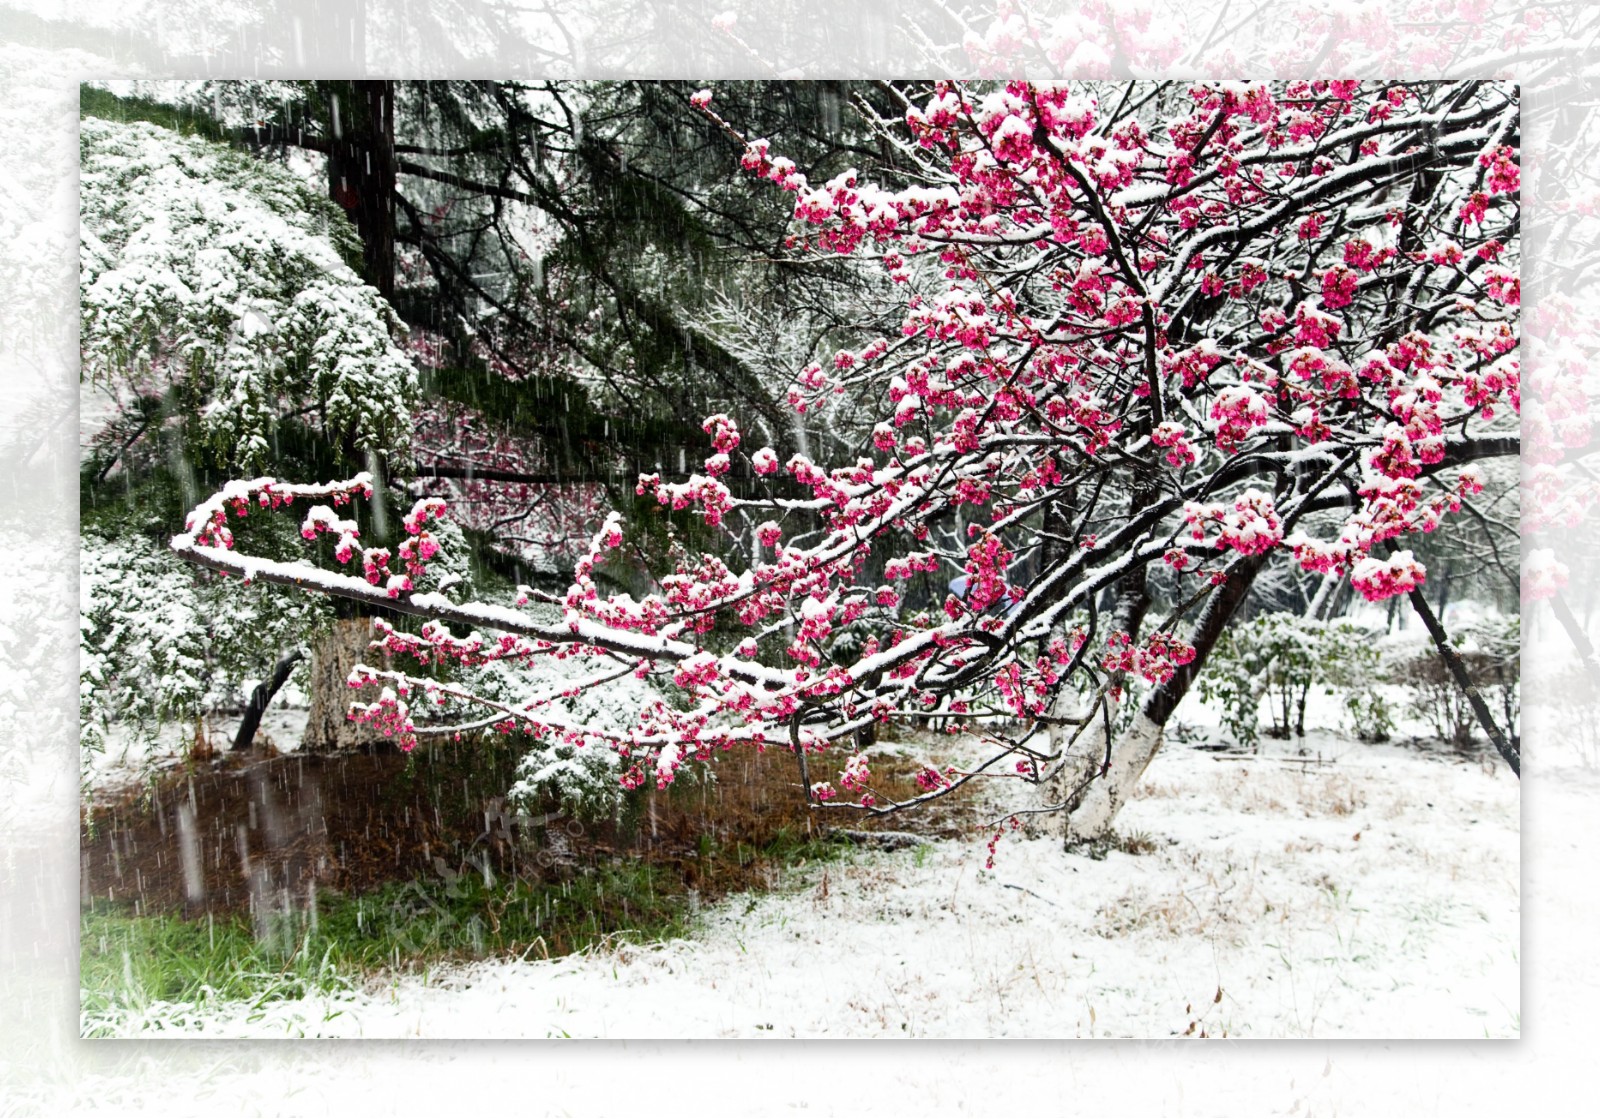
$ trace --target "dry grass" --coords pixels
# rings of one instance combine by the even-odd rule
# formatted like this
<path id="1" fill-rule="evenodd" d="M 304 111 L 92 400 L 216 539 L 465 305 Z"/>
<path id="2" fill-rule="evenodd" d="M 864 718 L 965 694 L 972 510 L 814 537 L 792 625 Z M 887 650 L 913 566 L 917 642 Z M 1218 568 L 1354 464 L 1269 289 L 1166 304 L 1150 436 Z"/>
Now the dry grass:
<path id="1" fill-rule="evenodd" d="M 1251 815 L 1298 813 L 1308 818 L 1347 817 L 1369 806 L 1366 792 L 1352 776 L 1334 769 L 1258 765 L 1219 772 L 1211 782 L 1225 808 Z"/>
<path id="2" fill-rule="evenodd" d="M 496 876 L 543 881 L 570 876 L 575 868 L 615 860 L 642 860 L 671 871 L 707 898 L 745 889 L 770 889 L 788 860 L 767 853 L 827 841 L 834 830 L 909 831 L 945 839 L 969 833 L 974 801 L 964 790 L 925 809 L 883 816 L 808 806 L 794 755 L 786 749 L 732 752 L 717 759 L 712 780 L 683 781 L 664 791 L 645 789 L 614 819 L 594 821 L 565 818 L 552 803 L 545 812 L 521 815 L 504 800 L 519 754 L 513 745 L 490 743 L 445 744 L 407 756 L 392 753 L 276 756 L 259 751 L 191 759 L 183 767 L 97 807 L 81 831 L 83 899 L 135 900 L 139 912 L 246 912 L 251 906 L 250 869 L 270 868 L 273 887 L 302 898 L 313 888 L 354 895 L 440 873 L 441 863 L 457 874 L 486 864 Z M 872 788 L 881 801 L 914 799 L 922 750 L 875 752 Z M 179 855 L 178 812 L 186 812 L 203 898 L 196 901 Z M 812 756 L 812 780 L 835 778 L 838 758 Z"/>

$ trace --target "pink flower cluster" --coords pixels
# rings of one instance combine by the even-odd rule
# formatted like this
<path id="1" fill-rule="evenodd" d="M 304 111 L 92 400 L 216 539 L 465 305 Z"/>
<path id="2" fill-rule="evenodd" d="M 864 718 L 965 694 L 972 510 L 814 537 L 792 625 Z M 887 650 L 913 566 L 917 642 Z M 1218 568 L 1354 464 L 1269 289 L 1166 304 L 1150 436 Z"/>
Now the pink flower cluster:
<path id="1" fill-rule="evenodd" d="M 1486 184 L 1489 192 L 1496 195 L 1514 193 L 1520 189 L 1520 170 L 1516 158 L 1516 151 L 1508 145 L 1501 145 L 1492 152 L 1480 156 L 1479 162 L 1486 170 Z"/>
<path id="2" fill-rule="evenodd" d="M 966 605 L 974 611 L 980 613 L 1006 598 L 1013 590 L 1007 581 L 1007 569 L 1013 554 L 1005 548 L 1000 537 L 985 532 L 968 551 L 966 568 L 969 578 L 966 594 Z"/>
<path id="3" fill-rule="evenodd" d="M 371 497 L 371 474 L 361 473 L 348 481 L 323 485 L 298 485 L 279 482 L 272 478 L 260 478 L 249 481 L 233 481 L 189 513 L 186 519 L 186 530 L 197 545 L 231 549 L 235 541 L 227 522 L 229 513 L 242 519 L 248 517 L 252 504 L 260 508 L 274 511 L 291 505 L 298 500 L 328 498 L 335 507 L 346 505 L 353 497 Z M 302 526 L 302 536 L 310 529 L 311 538 L 338 519 L 329 510 L 326 515 L 308 519 Z M 339 522 L 342 533 L 348 522 Z"/>
<path id="4" fill-rule="evenodd" d="M 994 866 L 998 844 L 1004 835 L 1004 827 L 993 834 L 987 845 L 987 855 L 985 865 L 985 870 L 992 870 Z M 1008 818 L 1007 825 L 1012 832 L 1020 830 L 1021 826 L 1020 820 L 1014 815 Z"/>
<path id="5" fill-rule="evenodd" d="M 1532 549 L 1525 559 L 1521 574 L 1521 597 L 1525 603 L 1553 597 L 1566 587 L 1569 579 L 1569 567 L 1556 558 L 1554 551 L 1548 548 Z"/>
<path id="6" fill-rule="evenodd" d="M 1270 406 L 1265 398 L 1248 385 L 1237 385 L 1224 388 L 1217 394 L 1209 413 L 1218 447 L 1225 452 L 1233 450 L 1248 437 L 1253 430 L 1267 423 L 1270 417 Z"/>
<path id="7" fill-rule="evenodd" d="M 411 751 L 417 743 L 416 729 L 412 720 L 409 706 L 401 696 L 408 693 L 408 688 L 402 684 L 398 693 L 392 687 L 384 687 L 376 701 L 369 704 L 353 703 L 347 717 L 353 721 L 370 725 L 386 738 L 393 739 L 403 751 Z M 376 682 L 376 678 L 363 672 L 358 668 L 346 681 L 351 688 L 359 688 Z"/>
<path id="8" fill-rule="evenodd" d="M 1152 442 L 1157 446 L 1168 448 L 1164 459 L 1174 468 L 1181 468 L 1196 462 L 1196 452 L 1187 437 L 1185 425 L 1172 421 L 1164 421 L 1156 426 L 1152 433 Z"/>
<path id="9" fill-rule="evenodd" d="M 865 754 L 859 753 L 849 757 L 839 779 L 839 785 L 847 791 L 858 792 L 865 790 L 871 778 L 870 768 Z"/>
<path id="10" fill-rule="evenodd" d="M 1178 667 L 1194 661 L 1196 651 L 1192 644 L 1179 639 L 1172 633 L 1158 632 L 1150 635 L 1142 645 L 1135 645 L 1130 635 L 1124 632 L 1112 632 L 1107 639 L 1107 650 L 1101 660 L 1101 667 L 1109 672 L 1139 675 L 1152 684 L 1163 684 L 1172 678 Z"/>
<path id="11" fill-rule="evenodd" d="M 1368 556 L 1355 563 L 1351 570 L 1351 585 L 1369 601 L 1380 601 L 1398 594 L 1408 593 L 1421 585 L 1425 579 L 1425 569 L 1409 550 L 1396 551 L 1390 558 L 1382 559 Z"/>
<path id="12" fill-rule="evenodd" d="M 701 430 L 712 436 L 713 446 L 718 453 L 729 454 L 740 444 L 740 434 L 736 423 L 724 414 L 718 413 L 705 419 Z"/>
<path id="13" fill-rule="evenodd" d="M 698 506 L 706 523 L 712 527 L 719 526 L 732 505 L 732 499 L 728 487 L 713 477 L 693 473 L 685 483 L 664 483 L 659 474 L 640 475 L 636 490 L 637 494 L 654 496 L 661 505 L 677 510 Z"/>
<path id="14" fill-rule="evenodd" d="M 1184 516 L 1196 541 L 1205 542 L 1211 530 L 1217 533 L 1216 545 L 1246 555 L 1255 555 L 1269 551 L 1283 540 L 1282 524 L 1271 496 L 1253 488 L 1247 490 L 1231 503 L 1217 502 L 1206 503 L 1186 502 L 1184 508 Z"/>
<path id="15" fill-rule="evenodd" d="M 892 581 L 910 578 L 914 574 L 918 572 L 936 573 L 939 565 L 938 556 L 931 552 L 909 553 L 903 557 L 890 560 L 884 565 L 884 577 Z"/>

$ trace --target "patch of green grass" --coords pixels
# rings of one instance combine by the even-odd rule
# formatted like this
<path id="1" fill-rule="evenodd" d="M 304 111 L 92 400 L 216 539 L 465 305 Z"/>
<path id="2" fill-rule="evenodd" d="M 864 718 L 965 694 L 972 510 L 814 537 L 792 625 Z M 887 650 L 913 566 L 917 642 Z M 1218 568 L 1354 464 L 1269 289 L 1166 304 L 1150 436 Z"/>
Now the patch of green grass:
<path id="1" fill-rule="evenodd" d="M 82 914 L 80 964 L 81 1019 L 85 1036 L 117 1036 L 120 1022 L 159 1003 L 198 1005 L 224 1001 L 266 1002 L 350 989 L 379 974 L 420 970 L 442 962 L 489 958 L 547 958 L 578 952 L 622 938 L 642 944 L 690 934 L 694 918 L 689 883 L 676 867 L 635 859 L 584 867 L 560 882 L 501 879 L 473 868 L 396 884 L 360 897 L 320 894 L 315 909 L 277 915 L 254 926 L 247 917 L 132 916 L 121 906 L 95 901 Z M 782 871 L 842 856 L 852 845 L 781 828 L 768 843 L 758 846 L 701 839 L 696 880 L 712 897 L 738 885 L 783 880 Z"/>
<path id="2" fill-rule="evenodd" d="M 129 917 L 110 905 L 96 904 L 81 915 L 80 1008 L 85 1036 L 110 1036 L 117 1032 L 112 1024 L 128 1012 L 140 1012 L 162 1002 L 202 1005 L 215 1000 L 260 1000 L 300 997 L 314 990 L 333 990 L 343 985 L 330 957 L 311 958 L 310 950 L 285 954 L 256 941 L 247 922 L 235 919 L 186 920 L 167 916 Z"/>
<path id="3" fill-rule="evenodd" d="M 245 917 L 131 916 L 119 907 L 97 902 L 82 913 L 80 965 L 81 1012 L 90 1036 L 98 1024 L 161 1002 L 183 1003 L 298 998 L 313 992 L 343 990 L 385 970 L 403 971 L 445 961 L 503 956 L 554 956 L 579 951 L 621 934 L 649 942 L 687 932 L 685 894 L 663 882 L 662 868 L 636 862 L 594 868 L 563 883 L 493 882 L 475 873 L 412 881 L 357 898 L 321 895 L 315 910 L 275 915 L 257 927 Z"/>

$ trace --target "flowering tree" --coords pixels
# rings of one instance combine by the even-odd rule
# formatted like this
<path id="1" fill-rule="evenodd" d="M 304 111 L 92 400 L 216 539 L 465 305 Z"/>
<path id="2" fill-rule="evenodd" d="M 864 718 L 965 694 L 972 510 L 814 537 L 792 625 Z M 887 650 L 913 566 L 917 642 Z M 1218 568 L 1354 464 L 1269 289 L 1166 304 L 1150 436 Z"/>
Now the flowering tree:
<path id="1" fill-rule="evenodd" d="M 903 290 L 902 325 L 797 371 L 788 404 L 858 436 L 854 461 L 827 463 L 746 441 L 736 416 L 710 415 L 702 472 L 641 477 L 638 492 L 726 531 L 753 528 L 744 549 L 682 556 L 648 596 L 601 595 L 595 573 L 625 541 L 614 513 L 584 552 L 554 621 L 541 620 L 527 592 L 514 608 L 415 589 L 434 556 L 440 500 L 418 501 L 398 550 L 366 549 L 340 505 L 371 494 L 371 478 L 316 485 L 239 480 L 196 507 L 173 549 L 202 566 L 377 604 L 430 619 L 416 634 L 379 624 L 379 643 L 404 666 L 578 659 L 590 668 L 542 694 L 495 700 L 423 670 L 359 668 L 351 683 L 383 682 L 389 690 L 356 713 L 399 738 L 493 725 L 620 755 L 624 785 L 669 784 L 682 764 L 738 747 L 791 749 L 813 802 L 860 812 L 888 812 L 943 795 L 982 774 L 1038 784 L 1041 810 L 1069 816 L 1073 836 L 1098 838 L 1162 742 L 1163 728 L 1259 572 L 1274 560 L 1346 580 L 1373 601 L 1414 590 L 1427 576 L 1403 538 L 1431 531 L 1483 486 L 1474 460 L 1517 453 L 1518 107 L 1506 84 L 1302 81 L 1284 84 L 938 85 L 905 98 L 903 120 L 871 120 L 900 170 L 900 185 L 879 186 L 852 172 L 817 185 L 765 140 L 745 138 L 699 93 L 694 102 L 742 145 L 744 171 L 794 196 L 791 254 L 855 258 Z M 994 747 L 981 765 L 924 772 L 920 797 L 893 803 L 876 790 L 857 736 L 885 719 L 937 715 Z M 245 554 L 231 547 L 231 519 L 255 508 L 299 508 L 304 536 L 335 538 L 335 560 L 361 574 Z M 671 681 L 683 702 L 650 701 L 625 733 L 553 714 L 559 698 L 628 675 Z M 412 716 L 422 705 L 477 710 L 441 727 Z M 737 495 L 725 481 L 737 465 L 760 485 Z M 919 602 L 926 575 L 951 591 Z"/>

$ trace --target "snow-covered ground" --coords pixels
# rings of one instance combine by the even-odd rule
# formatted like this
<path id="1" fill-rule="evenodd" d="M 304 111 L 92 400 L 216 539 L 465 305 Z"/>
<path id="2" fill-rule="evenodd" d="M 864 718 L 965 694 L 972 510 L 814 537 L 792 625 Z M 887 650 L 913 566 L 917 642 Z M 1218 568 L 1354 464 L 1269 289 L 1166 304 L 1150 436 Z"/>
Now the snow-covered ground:
<path id="1" fill-rule="evenodd" d="M 134 733 L 130 727 L 113 722 L 106 737 L 106 748 L 83 757 L 83 781 L 86 794 L 93 798 L 110 796 L 183 764 L 184 755 L 195 737 L 195 726 L 166 723 L 149 735 Z M 265 738 L 280 754 L 298 751 L 309 714 L 302 695 L 298 704 L 275 702 L 264 711 L 256 739 L 258 744 Z M 214 750 L 227 753 L 239 727 L 240 715 L 218 717 L 205 727 L 205 736 Z"/>
<path id="2" fill-rule="evenodd" d="M 1276 743 L 1261 757 L 1222 756 L 1174 744 L 1158 757 L 1119 826 L 1146 854 L 1066 855 L 1055 841 L 1006 832 L 990 872 L 983 840 L 951 841 L 805 868 L 802 887 L 774 895 L 735 898 L 705 913 L 694 938 L 660 944 L 627 944 L 555 961 L 489 961 L 376 981 L 359 991 L 266 1004 L 154 1005 L 119 1031 L 140 1036 L 329 1037 L 1166 1037 L 1190 1033 L 1241 1037 L 1515 1037 L 1519 1035 L 1519 784 L 1502 766 L 1395 746 L 1361 746 L 1318 732 L 1301 760 Z"/>

